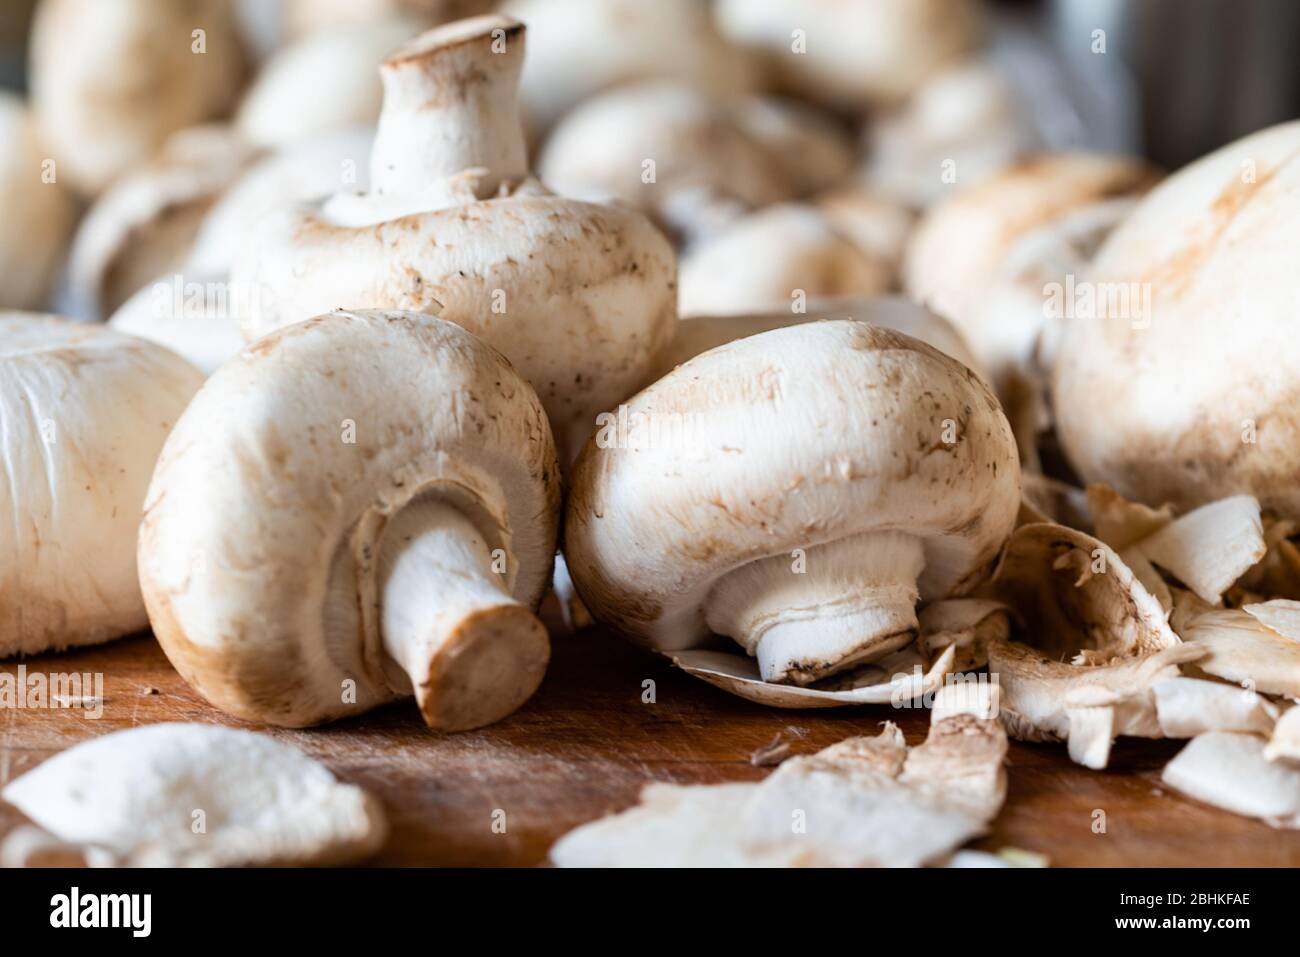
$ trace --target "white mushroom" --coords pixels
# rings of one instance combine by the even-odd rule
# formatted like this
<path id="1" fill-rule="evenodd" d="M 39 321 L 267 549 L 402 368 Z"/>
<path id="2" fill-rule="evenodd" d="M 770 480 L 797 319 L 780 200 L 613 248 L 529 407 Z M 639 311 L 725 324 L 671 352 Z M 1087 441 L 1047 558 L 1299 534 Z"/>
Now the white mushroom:
<path id="1" fill-rule="evenodd" d="M 1012 528 L 1019 502 L 1019 474 L 1009 427 L 988 387 L 965 367 L 915 339 L 861 322 L 831 321 L 778 329 L 720 346 L 687 362 L 633 398 L 591 438 L 574 468 L 566 522 L 565 551 L 573 581 L 593 616 L 663 650 L 680 651 L 696 645 L 709 631 L 732 637 L 757 660 L 764 680 L 803 685 L 877 659 L 908 644 L 916 633 L 915 603 L 964 594 L 980 583 Z"/>
<path id="2" fill-rule="evenodd" d="M 906 292 L 957 324 L 1003 397 L 1007 396 L 1012 374 L 1033 375 L 1039 335 L 1046 324 L 1047 282 L 1061 279 L 1078 261 L 1048 252 L 1072 232 L 1069 217 L 1084 210 L 1090 218 L 1082 231 L 1113 225 L 1113 218 L 1089 208 L 1107 200 L 1139 193 L 1152 183 L 1152 173 L 1144 164 L 1131 159 L 1087 154 L 1066 153 L 1032 156 L 972 185 L 966 185 L 924 214 L 911 236 L 904 260 L 903 281 Z M 989 302 L 1004 275 L 1017 288 L 1027 288 L 1026 296 L 1037 297 L 1035 307 L 1024 307 L 1024 300 Z"/>
<path id="3" fill-rule="evenodd" d="M 825 215 L 812 205 L 790 203 L 771 206 L 738 219 L 690 250 L 681 262 L 679 303 L 682 315 L 738 313 L 790 308 L 817 297 L 871 296 L 889 291 L 895 281 L 892 267 L 838 232 Z"/>
<path id="4" fill-rule="evenodd" d="M 524 26 L 505 18 L 485 16 L 430 31 L 390 57 L 382 69 L 387 94 L 371 160 L 370 193 L 336 195 L 322 207 L 300 207 L 267 217 L 236 263 L 231 279 L 237 287 L 258 290 L 257 310 L 242 319 L 246 338 L 342 306 L 427 310 L 462 325 L 502 351 L 539 391 L 564 450 L 575 448 L 594 428 L 596 415 L 641 386 L 671 336 L 675 319 L 675 261 L 668 242 L 643 216 L 625 209 L 587 204 L 550 195 L 526 177 L 526 153 L 515 105 L 518 70 L 524 53 Z"/>
<path id="5" fill-rule="evenodd" d="M 522 90 L 525 118 L 536 134 L 549 129 L 567 110 L 609 88 L 634 81 L 657 79 L 675 80 L 714 95 L 724 96 L 747 91 L 757 79 L 747 57 L 719 36 L 706 6 L 693 0 L 519 0 L 508 0 L 500 10 L 528 25 L 531 46 L 524 68 Z"/>
<path id="6" fill-rule="evenodd" d="M 234 120 L 235 127 L 246 140 L 262 148 L 284 148 L 319 135 L 358 125 L 371 125 L 379 118 L 383 94 L 377 71 L 384 57 L 422 30 L 421 20 L 393 16 L 373 22 L 315 32 L 277 51 L 262 68 L 241 101 Z"/>
<path id="7" fill-rule="evenodd" d="M 475 727 L 501 718 L 521 705 L 539 685 L 549 654 L 548 634 L 532 612 L 550 578 L 558 519 L 559 481 L 552 435 L 536 395 L 497 352 L 455 325 L 420 313 L 335 312 L 270 334 L 223 366 L 202 387 L 165 446 L 151 485 L 139 540 L 140 578 L 155 634 L 179 673 L 213 704 L 239 717 L 296 727 L 359 713 L 397 697 L 414 694 L 429 726 L 449 730 Z"/>
<path id="8" fill-rule="evenodd" d="M 258 290 L 232 284 L 228 275 L 234 258 L 261 216 L 289 199 L 309 201 L 351 184 L 366 187 L 366 160 L 374 135 L 369 130 L 351 129 L 317 136 L 256 161 L 207 209 L 179 272 L 161 276 L 124 303 L 110 319 L 110 325 L 119 331 L 154 341 L 175 351 L 207 374 L 240 351 L 245 342 L 238 321 L 256 308 Z"/>
<path id="9" fill-rule="evenodd" d="M 1026 110 L 1013 85 L 997 66 L 982 59 L 960 60 L 929 77 L 906 102 L 878 116 L 867 127 L 867 161 L 864 172 L 870 182 L 894 200 L 920 210 L 970 184 L 978 183 L 1039 144 Z"/>
<path id="10" fill-rule="evenodd" d="M 878 736 L 849 738 L 817 753 L 788 760 L 761 783 L 687 787 L 653 784 L 643 790 L 639 806 L 573 830 L 551 848 L 550 859 L 561 867 L 917 866 L 942 860 L 957 847 L 983 832 L 1004 803 L 1006 738 L 997 722 L 964 714 L 933 722 L 926 742 L 909 750 L 899 729 L 889 722 Z"/>
<path id="11" fill-rule="evenodd" d="M 28 109 L 20 99 L 8 93 L 0 92 L 0 143 L 6 144 L 0 152 L 0 308 L 26 309 L 39 308 L 48 303 L 57 270 L 61 262 L 73 220 L 72 204 L 47 152 L 43 147 Z"/>
<path id="12" fill-rule="evenodd" d="M 136 572 L 134 540 L 150 474 L 168 432 L 202 381 L 199 373 L 168 350 L 98 327 L 27 314 L 0 313 L 0 448 L 3 476 L 0 486 L 0 542 L 0 657 L 98 643 L 143 629 L 147 623 Z"/>
<path id="13" fill-rule="evenodd" d="M 729 38 L 769 57 L 783 85 L 801 95 L 845 106 L 897 101 L 907 96 L 940 67 L 978 42 L 982 18 L 978 0 L 853 0 L 831 3 L 814 0 L 722 0 L 715 6 L 719 27 Z"/>
<path id="14" fill-rule="evenodd" d="M 922 341 L 977 371 L 973 357 L 961 337 L 950 323 L 914 302 L 901 296 L 884 296 L 868 299 L 834 298 L 811 301 L 807 313 L 792 313 L 789 309 L 748 315 L 701 315 L 684 318 L 676 325 L 676 333 L 671 346 L 658 367 L 658 377 L 700 354 L 726 343 L 775 329 L 812 322 L 834 319 L 860 320 L 895 330 Z"/>
<path id="15" fill-rule="evenodd" d="M 547 140 L 538 163 L 539 176 L 551 188 L 564 195 L 591 201 L 622 200 L 647 213 L 688 244 L 705 237 L 741 213 L 826 188 L 848 174 L 853 156 L 843 131 L 822 114 L 784 102 L 758 98 L 721 99 L 681 82 L 651 81 L 616 88 L 582 103 L 558 123 Z"/>
<path id="16" fill-rule="evenodd" d="M 106 734 L 65 750 L 5 786 L 0 796 L 61 841 L 111 855 L 126 866 L 204 866 L 346 864 L 369 856 L 382 845 L 388 829 L 378 803 L 358 786 L 341 784 L 327 768 L 295 748 L 253 732 L 200 724 L 165 723 Z"/>
<path id="17" fill-rule="evenodd" d="M 812 200 L 835 229 L 870 255 L 886 263 L 895 271 L 900 268 L 908 238 L 915 224 L 915 215 L 911 210 L 864 181 L 853 181 L 817 194 Z"/>
<path id="18" fill-rule="evenodd" d="M 1052 402 L 1062 445 L 1072 465 L 1087 482 L 1106 482 L 1128 498 L 1150 504 L 1167 502 L 1184 511 L 1233 494 L 1253 494 L 1265 511 L 1284 519 L 1300 519 L 1300 447 L 1294 382 L 1300 377 L 1300 342 L 1290 329 L 1296 310 L 1293 254 L 1300 232 L 1300 121 L 1252 134 L 1192 164 L 1160 184 L 1108 239 L 1091 264 L 1088 281 L 1107 294 L 1093 317 L 1067 323 L 1059 348 L 1071 361 L 1057 363 Z"/>
<path id="19" fill-rule="evenodd" d="M 219 194 L 236 179 L 254 152 L 228 128 L 219 125 L 184 130 L 172 135 L 153 159 L 123 175 L 100 195 L 79 226 L 70 256 L 69 281 L 79 306 L 95 317 L 107 318 L 138 290 L 184 263 L 203 220 Z"/>
<path id="20" fill-rule="evenodd" d="M 495 5 L 495 0 L 282 0 L 285 34 L 293 40 L 315 31 L 344 27 L 357 28 L 374 21 L 399 14 L 424 19 L 431 25 L 486 13 Z"/>
<path id="21" fill-rule="evenodd" d="M 1300 829 L 1300 768 L 1268 760 L 1264 754 L 1266 740 L 1256 735 L 1213 732 L 1194 738 L 1163 770 L 1162 779 L 1164 783 L 1193 798 L 1238 814 L 1263 819 L 1274 827 Z"/>
<path id="22" fill-rule="evenodd" d="M 30 75 L 34 109 L 61 176 L 78 192 L 94 195 L 159 148 L 170 133 L 224 115 L 238 93 L 245 71 L 245 57 L 232 5 L 223 0 L 41 0 L 33 26 Z"/>

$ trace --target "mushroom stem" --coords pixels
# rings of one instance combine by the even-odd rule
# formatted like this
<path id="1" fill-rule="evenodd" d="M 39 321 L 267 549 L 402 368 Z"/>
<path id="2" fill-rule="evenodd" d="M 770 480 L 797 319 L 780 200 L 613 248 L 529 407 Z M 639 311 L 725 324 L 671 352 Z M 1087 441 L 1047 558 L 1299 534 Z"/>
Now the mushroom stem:
<path id="1" fill-rule="evenodd" d="M 385 97 L 371 157 L 371 192 L 380 197 L 409 196 L 428 189 L 431 184 L 475 167 L 488 171 L 477 184 L 478 199 L 497 194 L 502 182 L 517 182 L 527 177 L 527 150 L 518 102 L 518 82 L 524 54 L 524 25 L 506 16 L 484 16 L 458 21 L 424 33 L 388 57 L 380 67 Z"/>
<path id="2" fill-rule="evenodd" d="M 485 539 L 465 516 L 445 502 L 425 501 L 409 504 L 389 522 L 379 560 L 382 607 L 381 633 L 385 650 L 408 674 L 424 720 L 430 727 L 448 731 L 465 730 L 489 724 L 513 712 L 538 688 L 550 656 L 547 630 L 534 614 L 511 596 L 494 564 L 494 557 Z"/>
<path id="3" fill-rule="evenodd" d="M 705 606 L 707 624 L 714 632 L 732 637 L 757 657 L 761 676 L 767 681 L 806 685 L 855 665 L 871 662 L 907 644 L 916 634 L 917 579 L 925 564 L 920 539 L 902 532 L 884 531 L 850 536 L 841 540 L 751 562 L 729 573 L 716 584 Z"/>

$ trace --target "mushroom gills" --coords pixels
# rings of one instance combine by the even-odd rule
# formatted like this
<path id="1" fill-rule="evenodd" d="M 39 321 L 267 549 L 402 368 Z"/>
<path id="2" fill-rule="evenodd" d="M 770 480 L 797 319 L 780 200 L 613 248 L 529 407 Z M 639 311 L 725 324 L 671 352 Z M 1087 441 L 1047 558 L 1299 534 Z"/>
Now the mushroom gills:
<path id="1" fill-rule="evenodd" d="M 894 530 L 853 535 L 787 555 L 770 556 L 739 567 L 717 581 L 705 605 L 706 623 L 713 632 L 733 638 L 758 659 L 760 673 L 765 681 L 805 686 L 852 666 L 873 662 L 913 641 L 918 627 L 915 609 L 919 594 L 917 580 L 926 563 L 920 538 Z"/>
<path id="2" fill-rule="evenodd" d="M 509 552 L 492 549 L 473 523 L 453 505 L 430 497 L 408 504 L 389 521 L 380 552 L 381 631 L 384 650 L 408 675 L 422 714 L 428 726 L 449 731 L 472 729 L 494 722 L 517 709 L 538 688 L 549 659 L 549 637 L 538 617 L 512 597 L 495 565 L 509 566 Z"/>

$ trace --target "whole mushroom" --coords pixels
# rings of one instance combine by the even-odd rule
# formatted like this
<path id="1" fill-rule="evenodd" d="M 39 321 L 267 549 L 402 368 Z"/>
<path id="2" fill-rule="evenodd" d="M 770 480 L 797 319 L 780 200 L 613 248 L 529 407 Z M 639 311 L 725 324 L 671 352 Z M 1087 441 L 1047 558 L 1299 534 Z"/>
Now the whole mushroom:
<path id="1" fill-rule="evenodd" d="M 810 302 L 808 312 L 796 314 L 787 309 L 749 314 L 698 315 L 682 318 L 672 344 L 660 365 L 656 379 L 698 355 L 735 340 L 790 326 L 833 319 L 859 320 L 898 331 L 921 341 L 953 358 L 974 371 L 981 371 L 969 348 L 951 323 L 922 306 L 902 296 L 883 296 L 868 299 L 826 298 Z"/>
<path id="2" fill-rule="evenodd" d="M 134 542 L 150 474 L 168 432 L 203 379 L 198 371 L 164 348 L 96 326 L 33 314 L 0 313 L 0 449 L 3 465 L 0 500 L 0 595 L 0 657 L 99 643 L 143 629 L 148 623 L 137 577 Z"/>
<path id="3" fill-rule="evenodd" d="M 736 215 L 824 188 L 849 174 L 853 153 L 845 134 L 819 112 L 775 100 L 752 97 L 723 99 L 684 83 L 659 80 L 621 86 L 588 99 L 563 117 L 552 130 L 538 161 L 538 175 L 547 186 L 566 196 L 597 202 L 620 200 L 633 206 L 688 243 L 710 233 Z"/>
<path id="4" fill-rule="evenodd" d="M 550 657 L 547 632 L 532 612 L 550 579 L 558 523 L 559 479 L 554 442 L 536 394 L 495 350 L 452 323 L 414 312 L 340 311 L 274 331 L 223 366 L 205 383 L 168 440 L 151 483 L 139 540 L 140 579 L 154 632 L 178 672 L 212 704 L 238 717 L 285 726 L 304 726 L 359 713 L 399 697 L 414 695 L 427 724 L 445 731 L 477 727 L 510 714 L 534 692 Z"/>
<path id="5" fill-rule="evenodd" d="M 867 159 L 865 172 L 870 181 L 886 195 L 920 210 L 964 187 L 988 177 L 1026 153 L 1041 148 L 1041 135 L 1010 79 L 999 66 L 982 57 L 958 60 L 929 77 L 906 101 L 871 119 L 864 136 Z"/>
<path id="6" fill-rule="evenodd" d="M 731 637 L 756 659 L 764 680 L 804 685 L 882 657 L 912 641 L 917 631 L 916 603 L 966 593 L 983 581 L 1015 522 L 1021 492 L 1014 440 L 996 399 L 980 378 L 956 361 L 901 333 L 856 321 L 834 320 L 773 330 L 718 347 L 687 362 L 634 397 L 588 442 L 574 468 L 565 526 L 565 558 L 578 592 L 594 617 L 660 650 L 689 649 L 711 632 Z"/>
<path id="7" fill-rule="evenodd" d="M 181 245 L 178 271 L 154 277 L 155 281 L 141 288 L 110 317 L 110 325 L 119 331 L 146 338 L 175 351 L 207 374 L 240 351 L 244 344 L 238 321 L 255 300 L 256 291 L 231 284 L 229 275 L 234 257 L 261 216 L 290 198 L 306 202 L 348 185 L 366 186 L 366 163 L 373 139 L 371 130 L 353 128 L 315 136 L 254 161 L 215 199 L 202 202 L 204 213 L 190 242 Z"/>
<path id="8" fill-rule="evenodd" d="M 720 36 L 706 5 L 694 0 L 552 0 L 506 0 L 500 11 L 525 23 L 530 31 L 530 52 L 524 67 L 522 90 L 525 120 L 537 138 L 568 111 L 609 88 L 638 81 L 658 79 L 677 81 L 710 95 L 727 96 L 752 90 L 758 78 L 748 56 Z"/>
<path id="9" fill-rule="evenodd" d="M 73 205 L 65 188 L 51 167 L 30 113 L 20 98 L 0 91 L 0 142 L 6 145 L 0 153 L 0 308 L 27 309 L 40 307 L 48 303 L 56 275 L 73 221 Z"/>
<path id="10" fill-rule="evenodd" d="M 1010 375 L 1030 373 L 1040 335 L 1046 326 L 1047 284 L 1082 268 L 1092 248 L 1156 179 L 1156 172 L 1140 160 L 1080 152 L 1030 156 L 971 186 L 966 186 L 928 210 L 921 218 L 908 243 L 903 264 L 904 287 L 909 294 L 956 324 L 1005 398 Z"/>
<path id="11" fill-rule="evenodd" d="M 590 204 L 551 195 L 527 177 L 526 151 L 516 105 L 518 74 L 524 51 L 524 25 L 491 15 L 433 29 L 392 55 L 384 64 L 385 104 L 371 157 L 370 192 L 336 195 L 322 206 L 299 207 L 266 217 L 237 260 L 231 277 L 237 286 L 259 291 L 258 308 L 242 319 L 248 339 L 339 306 L 431 311 L 461 325 L 501 350 L 537 389 L 553 421 L 562 451 L 576 448 L 593 427 L 595 415 L 640 387 L 671 336 L 675 322 L 675 259 L 669 243 L 644 216 L 624 208 Z"/>
<path id="12" fill-rule="evenodd" d="M 738 313 L 798 307 L 815 297 L 871 296 L 889 291 L 896 277 L 890 264 L 840 233 L 822 211 L 809 204 L 786 203 L 768 207 L 735 220 L 712 237 L 695 245 L 681 262 L 679 307 L 683 316 L 711 313 Z"/>
<path id="13" fill-rule="evenodd" d="M 1296 392 L 1300 371 L 1300 343 L 1292 327 L 1300 299 L 1293 274 L 1300 226 L 1300 122 L 1290 122 L 1247 136 L 1189 165 L 1152 190 L 1098 251 L 1085 278 L 1096 294 L 1096 308 L 1066 320 L 1061 340 L 1053 385 L 1053 405 L 1061 441 L 1071 463 L 1087 482 L 1104 482 L 1128 498 L 1155 506 L 1169 502 L 1181 511 L 1241 492 L 1253 495 L 1265 509 L 1284 519 L 1300 519 L 1300 407 Z"/>
<path id="14" fill-rule="evenodd" d="M 99 196 L 80 223 L 71 250 L 69 264 L 69 289 L 81 311 L 100 319 L 108 318 L 137 291 L 184 263 L 209 209 L 251 160 L 254 151 L 227 126 L 213 125 L 182 130 L 172 135 L 153 158 L 120 177 Z"/>
<path id="15" fill-rule="evenodd" d="M 847 107 L 896 102 L 914 91 L 927 77 L 978 42 L 982 24 L 981 0 L 764 0 L 719 0 L 715 8 L 719 28 L 726 37 L 766 57 L 784 88 L 808 98 Z"/>
<path id="16" fill-rule="evenodd" d="M 94 195 L 160 147 L 171 132 L 222 116 L 232 105 L 245 76 L 245 54 L 230 0 L 42 0 L 33 27 L 30 74 L 34 107 L 43 134 L 67 182 L 79 193 Z"/>
<path id="17" fill-rule="evenodd" d="M 283 148 L 319 135 L 357 125 L 372 125 L 379 118 L 383 92 L 376 71 L 385 56 L 425 28 L 423 21 L 406 17 L 389 17 L 370 22 L 314 32 L 276 51 L 257 74 L 241 101 L 233 121 L 236 129 L 248 142 L 262 148 Z"/>

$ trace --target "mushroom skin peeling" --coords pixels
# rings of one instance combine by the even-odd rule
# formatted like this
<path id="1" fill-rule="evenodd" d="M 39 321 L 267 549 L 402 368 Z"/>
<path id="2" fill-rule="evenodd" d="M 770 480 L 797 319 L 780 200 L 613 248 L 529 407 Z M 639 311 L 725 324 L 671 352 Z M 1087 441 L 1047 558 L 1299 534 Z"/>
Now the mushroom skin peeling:
<path id="1" fill-rule="evenodd" d="M 698 645 L 711 632 L 728 635 L 757 659 L 763 680 L 801 685 L 880 659 L 916 636 L 915 603 L 966 594 L 984 580 L 1014 525 L 1020 498 L 1020 473 L 1011 429 L 987 383 L 952 358 L 902 333 L 851 320 L 832 320 L 776 329 L 714 348 L 684 363 L 628 402 L 628 419 L 644 423 L 686 417 L 691 429 L 644 429 L 647 441 L 588 442 L 574 467 L 565 528 L 565 558 L 580 596 L 596 618 L 661 651 L 681 651 Z"/>

